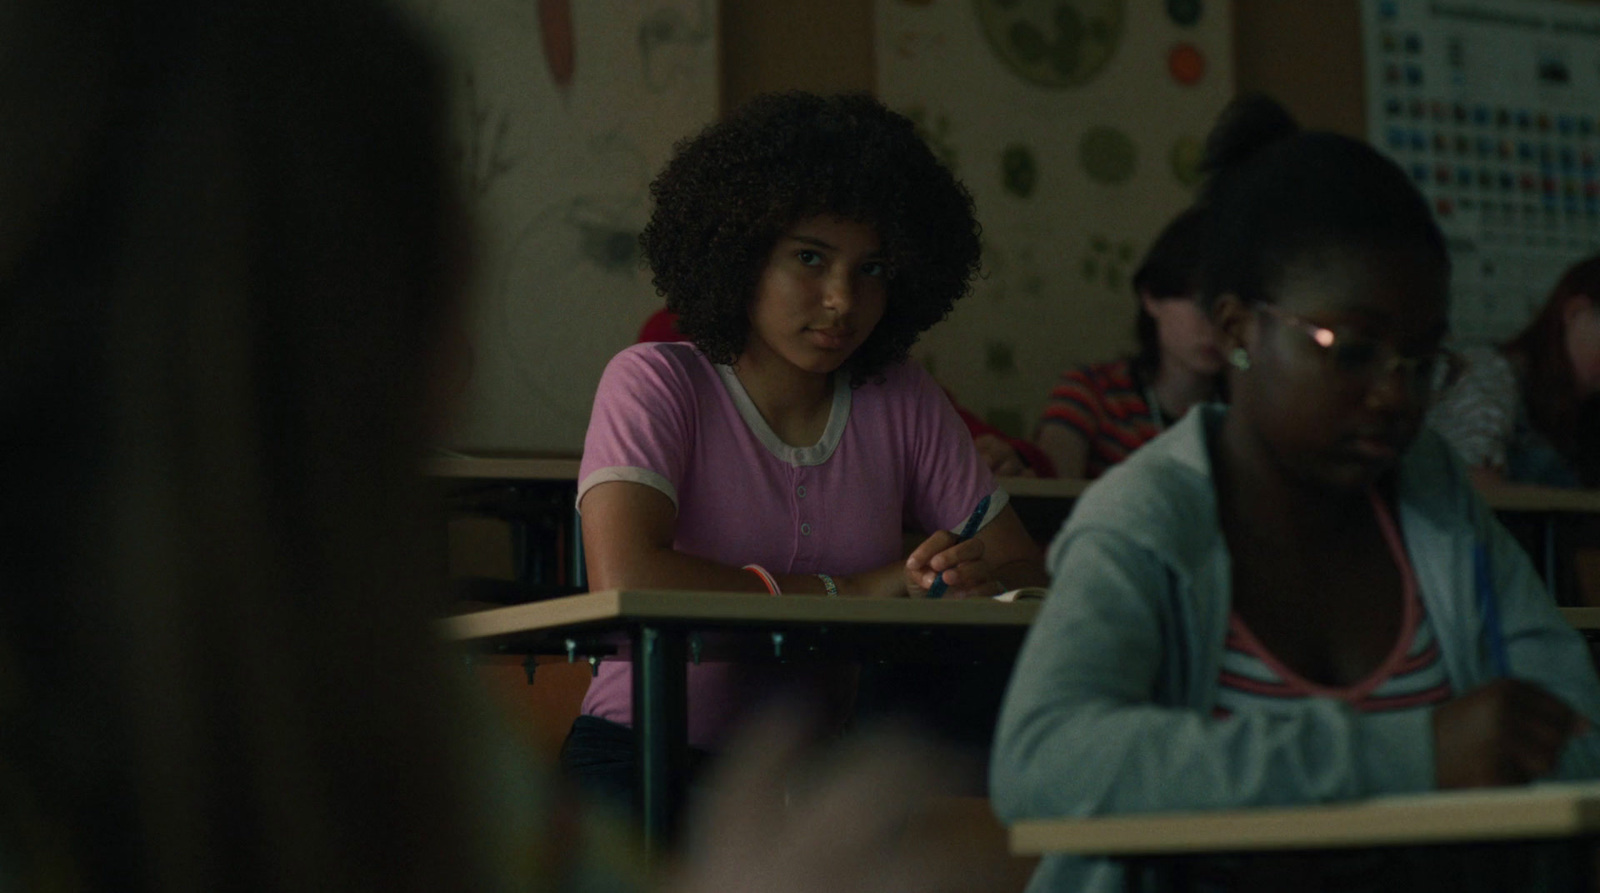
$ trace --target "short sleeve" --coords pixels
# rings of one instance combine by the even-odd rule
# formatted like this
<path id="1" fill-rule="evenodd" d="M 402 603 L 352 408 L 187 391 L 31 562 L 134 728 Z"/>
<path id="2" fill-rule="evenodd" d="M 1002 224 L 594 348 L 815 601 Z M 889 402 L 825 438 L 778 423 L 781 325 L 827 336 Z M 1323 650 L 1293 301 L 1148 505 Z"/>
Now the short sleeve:
<path id="1" fill-rule="evenodd" d="M 1427 424 L 1447 441 L 1468 467 L 1504 468 L 1517 414 L 1519 398 L 1516 376 L 1509 362 L 1495 350 L 1481 349 L 1464 353 L 1466 365 L 1462 378 L 1441 394 L 1427 416 Z"/>
<path id="2" fill-rule="evenodd" d="M 1089 368 L 1081 367 L 1064 372 L 1050 394 L 1039 423 L 1040 428 L 1049 425 L 1063 425 L 1081 434 L 1086 441 L 1093 442 L 1103 426 L 1106 412 L 1100 390 L 1095 384 Z"/>
<path id="3" fill-rule="evenodd" d="M 927 533 L 941 529 L 959 530 L 983 497 L 991 497 L 983 522 L 984 527 L 1007 505 L 1007 495 L 996 487 L 995 480 L 973 443 L 972 436 L 948 397 L 920 367 L 906 364 L 902 398 L 909 401 L 909 456 L 906 485 L 908 517 Z"/>
<path id="4" fill-rule="evenodd" d="M 660 489 L 677 506 L 677 491 L 694 445 L 694 381 L 678 355 L 687 348 L 672 345 L 642 344 L 623 350 L 608 363 L 597 388 L 581 462 L 577 498 L 579 506 L 586 491 L 598 484 L 621 479 Z"/>

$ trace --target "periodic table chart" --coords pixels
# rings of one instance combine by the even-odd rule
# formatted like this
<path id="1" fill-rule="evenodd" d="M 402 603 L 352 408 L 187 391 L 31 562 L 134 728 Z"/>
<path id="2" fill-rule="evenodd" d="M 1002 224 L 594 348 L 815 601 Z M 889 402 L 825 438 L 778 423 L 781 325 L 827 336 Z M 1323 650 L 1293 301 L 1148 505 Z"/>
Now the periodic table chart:
<path id="1" fill-rule="evenodd" d="M 1566 267 L 1600 247 L 1600 5 L 1550 0 L 1362 0 L 1369 140 L 1405 168 L 1432 205 L 1449 244 L 1454 266 L 1452 330 L 1458 344 L 1487 344 L 1507 339 L 1528 323 Z"/>

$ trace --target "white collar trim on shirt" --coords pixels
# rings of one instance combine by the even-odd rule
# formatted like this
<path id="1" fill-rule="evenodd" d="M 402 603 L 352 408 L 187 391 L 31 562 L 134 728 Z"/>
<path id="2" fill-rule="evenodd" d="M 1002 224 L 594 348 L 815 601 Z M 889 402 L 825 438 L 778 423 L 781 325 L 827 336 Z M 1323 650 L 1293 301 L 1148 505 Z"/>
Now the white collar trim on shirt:
<path id="1" fill-rule="evenodd" d="M 835 373 L 833 377 L 834 393 L 827 426 L 818 442 L 810 446 L 796 447 L 783 442 L 770 427 L 739 380 L 731 366 L 716 364 L 716 368 L 738 412 L 748 427 L 768 450 L 782 461 L 795 466 L 813 466 L 823 464 L 829 459 L 841 440 L 851 410 L 852 394 L 847 375 Z"/>

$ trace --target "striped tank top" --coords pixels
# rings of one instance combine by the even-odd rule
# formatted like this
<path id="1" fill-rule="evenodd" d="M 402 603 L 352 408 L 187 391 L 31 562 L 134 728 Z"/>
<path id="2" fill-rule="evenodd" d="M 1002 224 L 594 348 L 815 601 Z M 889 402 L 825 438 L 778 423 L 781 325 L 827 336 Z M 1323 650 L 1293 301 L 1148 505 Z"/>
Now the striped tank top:
<path id="1" fill-rule="evenodd" d="M 1312 696 L 1340 699 L 1362 713 L 1412 709 L 1446 701 L 1452 694 L 1435 634 L 1419 596 L 1415 575 L 1396 526 L 1382 498 L 1374 492 L 1369 493 L 1380 526 L 1403 578 L 1401 633 L 1389 654 L 1367 677 L 1349 686 L 1326 686 L 1305 678 L 1284 664 L 1262 644 L 1236 612 L 1230 614 L 1213 716 L 1225 717 L 1241 711 L 1272 710 L 1274 705 Z"/>
<path id="2" fill-rule="evenodd" d="M 1312 697 L 1329 697 L 1344 701 L 1357 711 L 1374 712 L 1414 709 L 1448 700 L 1452 694 L 1434 631 L 1419 596 L 1414 572 L 1390 513 L 1376 492 L 1370 495 L 1383 533 L 1403 577 L 1402 629 L 1390 653 L 1371 673 L 1353 685 L 1336 687 L 1310 681 L 1285 665 L 1260 642 L 1236 612 L 1230 616 L 1213 716 L 1220 718 L 1247 711 L 1271 711 L 1292 701 Z M 1264 854 L 1250 857 L 1224 856 L 1196 858 L 1185 866 L 1190 888 L 1200 893 L 1238 889 L 1318 889 L 1332 893 L 1373 893 L 1400 888 L 1406 878 L 1425 877 L 1438 869 L 1435 855 L 1406 849 L 1383 848 L 1332 851 L 1314 854 Z"/>

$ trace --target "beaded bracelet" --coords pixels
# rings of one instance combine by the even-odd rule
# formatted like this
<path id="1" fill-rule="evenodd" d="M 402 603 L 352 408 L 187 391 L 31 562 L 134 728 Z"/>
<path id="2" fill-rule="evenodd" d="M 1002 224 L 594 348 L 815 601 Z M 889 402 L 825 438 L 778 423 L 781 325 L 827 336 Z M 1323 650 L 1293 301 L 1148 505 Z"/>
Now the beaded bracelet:
<path id="1" fill-rule="evenodd" d="M 814 575 L 822 582 L 827 597 L 834 598 L 838 597 L 840 593 L 837 584 L 831 576 L 825 573 L 818 573 Z"/>
<path id="2" fill-rule="evenodd" d="M 744 565 L 742 569 L 753 573 L 760 578 L 770 595 L 779 597 L 782 593 L 775 578 L 764 568 L 759 565 L 753 564 Z"/>

